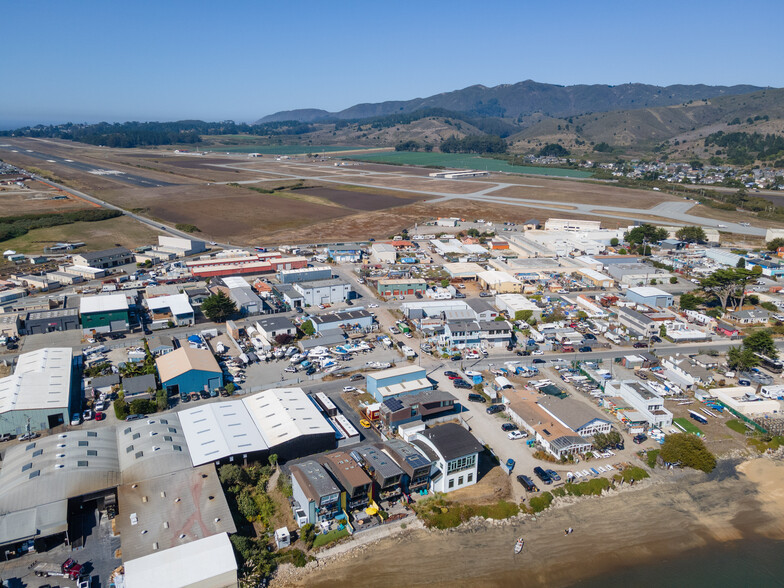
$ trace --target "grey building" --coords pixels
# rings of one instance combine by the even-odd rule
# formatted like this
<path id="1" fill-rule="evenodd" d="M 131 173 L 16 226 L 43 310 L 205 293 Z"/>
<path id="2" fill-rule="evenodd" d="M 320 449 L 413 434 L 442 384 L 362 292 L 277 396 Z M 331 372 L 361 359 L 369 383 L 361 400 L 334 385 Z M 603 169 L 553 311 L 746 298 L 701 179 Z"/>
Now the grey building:
<path id="1" fill-rule="evenodd" d="M 293 336 L 296 335 L 296 325 L 289 319 L 285 317 L 271 317 L 259 319 L 256 324 L 262 334 L 268 341 L 273 342 L 276 336 L 284 334 Z"/>
<path id="2" fill-rule="evenodd" d="M 73 255 L 72 258 L 74 265 L 79 265 L 102 269 L 107 269 L 133 263 L 135 259 L 135 254 L 123 246 L 99 251 L 81 253 Z"/>
<path id="3" fill-rule="evenodd" d="M 477 321 L 492 321 L 499 315 L 498 310 L 485 300 L 481 298 L 467 298 L 465 301 L 473 312 Z"/>
<path id="4" fill-rule="evenodd" d="M 305 304 L 303 295 L 297 290 L 296 290 L 292 284 L 278 284 L 273 287 L 275 291 L 291 309 L 304 307 Z"/>
<path id="5" fill-rule="evenodd" d="M 302 268 L 286 270 L 280 270 L 278 273 L 278 279 L 281 284 L 293 284 L 299 282 L 323 280 L 328 279 L 332 277 L 332 268 L 329 266 L 312 266 Z"/>
<path id="6" fill-rule="evenodd" d="M 233 288 L 229 288 L 229 296 L 235 303 L 239 312 L 245 316 L 252 316 L 262 314 L 264 309 L 264 304 L 260 297 L 254 292 L 250 286 L 245 287 Z"/>
<path id="7" fill-rule="evenodd" d="M 295 518 L 301 526 L 308 523 L 314 524 L 319 522 L 332 520 L 340 511 L 340 490 L 326 470 L 313 459 L 290 466 L 293 493 Z"/>
<path id="8" fill-rule="evenodd" d="M 144 375 L 122 379 L 122 386 L 124 393 L 125 400 L 130 401 L 139 398 L 154 399 L 155 392 L 158 388 L 155 376 L 151 374 L 144 374 Z"/>
<path id="9" fill-rule="evenodd" d="M 35 311 L 27 313 L 22 322 L 22 334 L 28 335 L 70 330 L 79 329 L 79 308 L 60 308 L 44 311 Z"/>

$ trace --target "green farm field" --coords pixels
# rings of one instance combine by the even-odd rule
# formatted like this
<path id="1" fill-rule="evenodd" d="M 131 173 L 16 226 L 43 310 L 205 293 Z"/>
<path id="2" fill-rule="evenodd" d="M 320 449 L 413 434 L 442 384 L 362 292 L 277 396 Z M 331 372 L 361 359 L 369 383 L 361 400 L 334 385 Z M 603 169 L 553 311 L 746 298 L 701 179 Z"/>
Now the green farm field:
<path id="1" fill-rule="evenodd" d="M 452 168 L 464 168 L 520 174 L 528 174 L 575 178 L 586 178 L 591 177 L 591 173 L 585 171 L 546 167 L 524 166 L 513 166 L 504 161 L 467 154 L 456 154 L 429 152 L 416 152 L 399 151 L 395 152 L 389 152 L 352 155 L 350 159 L 361 161 L 406 165 L 433 166 Z"/>

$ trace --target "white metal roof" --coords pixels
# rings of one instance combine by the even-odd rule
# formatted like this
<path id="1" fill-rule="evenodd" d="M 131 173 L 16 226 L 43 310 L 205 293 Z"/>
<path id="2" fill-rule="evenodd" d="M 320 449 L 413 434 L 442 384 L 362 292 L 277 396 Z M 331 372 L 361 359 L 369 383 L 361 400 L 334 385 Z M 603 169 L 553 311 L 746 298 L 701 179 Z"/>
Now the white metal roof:
<path id="1" fill-rule="evenodd" d="M 236 575 L 237 565 L 233 549 L 227 533 L 221 533 L 170 548 L 136 559 L 124 562 L 125 568 L 125 588 L 179 588 L 196 585 L 204 586 L 231 585 L 211 583 L 211 579 L 233 573 Z"/>
<path id="2" fill-rule="evenodd" d="M 646 297 L 650 297 L 671 296 L 670 294 L 660 289 L 653 287 L 647 286 L 649 287 L 636 287 L 628 288 L 627 293 L 633 293 L 639 296 Z"/>
<path id="3" fill-rule="evenodd" d="M 227 288 L 247 288 L 251 286 L 244 278 L 237 276 L 226 276 L 221 278 Z"/>
<path id="4" fill-rule="evenodd" d="M 178 415 L 187 443 L 193 465 L 196 466 L 218 460 L 228 456 L 265 450 L 268 446 L 242 400 L 235 400 L 204 405 L 180 411 Z"/>
<path id="5" fill-rule="evenodd" d="M 111 294 L 94 296 L 82 297 L 80 301 L 80 313 L 85 313 L 106 312 L 120 310 L 128 310 L 128 304 L 126 294 Z"/>
<path id="6" fill-rule="evenodd" d="M 379 381 L 389 378 L 415 374 L 422 374 L 427 373 L 425 369 L 419 366 L 413 365 L 404 365 L 406 366 L 392 368 L 366 375 L 367 377 Z"/>
<path id="7" fill-rule="evenodd" d="M 0 380 L 0 413 L 13 410 L 31 410 L 69 407 L 72 360 L 72 350 L 68 348 L 44 348 L 39 350 L 20 355 L 14 374 Z"/>
<path id="8" fill-rule="evenodd" d="M 494 271 L 485 271 L 477 274 L 477 277 L 488 284 L 513 283 L 519 283 L 519 281 L 507 272 L 499 271 Z"/>
<path id="9" fill-rule="evenodd" d="M 242 400 L 267 444 L 271 448 L 304 435 L 334 433 L 333 429 L 320 411 L 301 388 L 281 388 L 267 390 L 246 398 Z"/>
<path id="10" fill-rule="evenodd" d="M 607 275 L 590 268 L 581 268 L 577 270 L 577 272 L 589 278 L 594 280 L 605 281 L 613 281 L 613 278 Z"/>
<path id="11" fill-rule="evenodd" d="M 151 311 L 158 312 L 164 309 L 169 309 L 172 314 L 177 315 L 192 314 L 194 311 L 188 300 L 187 294 L 177 294 L 175 295 L 167 295 L 150 298 L 147 299 L 147 305 Z"/>

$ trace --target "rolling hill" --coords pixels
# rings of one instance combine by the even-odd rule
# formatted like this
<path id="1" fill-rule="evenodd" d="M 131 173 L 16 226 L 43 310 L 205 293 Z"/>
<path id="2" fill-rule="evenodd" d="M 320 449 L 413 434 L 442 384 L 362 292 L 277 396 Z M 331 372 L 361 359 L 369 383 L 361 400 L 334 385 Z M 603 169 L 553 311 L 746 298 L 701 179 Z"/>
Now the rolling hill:
<path id="1" fill-rule="evenodd" d="M 344 120 L 356 120 L 402 113 L 409 113 L 428 108 L 437 108 L 480 116 L 514 118 L 540 113 L 556 117 L 580 115 L 589 112 L 602 112 L 673 105 L 701 99 L 755 92 L 763 88 L 749 85 L 721 86 L 695 85 L 674 85 L 665 87 L 643 84 L 562 86 L 526 80 L 515 84 L 505 84 L 493 87 L 477 85 L 428 97 L 402 101 L 389 101 L 378 103 L 357 104 L 341 111 L 332 113 L 317 109 L 307 109 L 283 111 L 263 117 L 258 122 L 263 123 L 293 120 L 304 122 L 317 122 L 331 119 Z"/>

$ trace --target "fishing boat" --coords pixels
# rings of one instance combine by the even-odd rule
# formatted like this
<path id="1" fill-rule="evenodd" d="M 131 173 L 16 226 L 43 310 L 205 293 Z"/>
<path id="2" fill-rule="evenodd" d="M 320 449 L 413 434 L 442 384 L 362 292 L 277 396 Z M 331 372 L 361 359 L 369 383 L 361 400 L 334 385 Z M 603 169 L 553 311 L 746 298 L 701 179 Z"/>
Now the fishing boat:
<path id="1" fill-rule="evenodd" d="M 514 554 L 518 554 L 522 551 L 524 544 L 524 539 L 521 537 L 517 539 L 514 549 Z"/>

